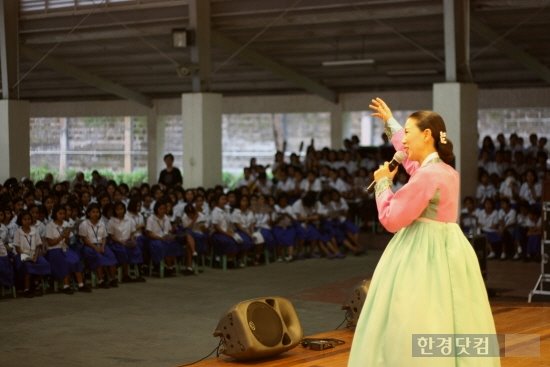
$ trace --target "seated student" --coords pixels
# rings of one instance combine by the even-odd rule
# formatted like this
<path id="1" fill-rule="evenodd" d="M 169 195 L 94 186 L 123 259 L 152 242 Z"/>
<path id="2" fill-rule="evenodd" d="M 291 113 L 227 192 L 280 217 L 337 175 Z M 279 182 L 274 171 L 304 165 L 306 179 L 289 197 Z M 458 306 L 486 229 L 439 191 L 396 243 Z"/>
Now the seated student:
<path id="1" fill-rule="evenodd" d="M 478 203 L 484 203 L 486 199 L 494 199 L 497 194 L 495 187 L 490 183 L 490 175 L 485 171 L 480 172 L 480 177 L 476 192 L 476 198 Z"/>
<path id="2" fill-rule="evenodd" d="M 82 222 L 79 226 L 79 236 L 84 245 L 83 250 L 84 259 L 89 269 L 97 273 L 98 281 L 98 286 L 101 288 L 118 287 L 118 283 L 116 275 L 116 268 L 117 262 L 116 257 L 110 248 L 106 244 L 108 234 L 104 223 L 100 218 L 100 206 L 96 203 L 91 203 L 86 210 L 86 215 L 87 219 Z M 107 271 L 110 281 L 105 280 L 105 269 Z"/>
<path id="3" fill-rule="evenodd" d="M 273 209 L 269 204 L 265 195 L 253 195 L 251 198 L 251 209 L 254 215 L 254 228 L 253 239 L 255 243 L 270 251 L 274 250 L 276 246 L 276 242 L 272 230 L 272 219 Z M 265 259 L 266 263 L 269 259 Z"/>
<path id="4" fill-rule="evenodd" d="M 143 215 L 141 213 L 141 200 L 139 196 L 134 196 L 128 201 L 127 212 L 127 216 L 134 222 L 135 228 L 135 232 L 133 233 L 133 237 L 141 251 L 144 263 L 148 263 L 149 257 L 148 250 L 147 239 L 145 235 L 145 223 Z"/>
<path id="5" fill-rule="evenodd" d="M 515 252 L 514 243 L 514 232 L 517 224 L 516 221 L 516 212 L 511 206 L 510 200 L 507 198 L 502 198 L 500 201 L 501 208 L 498 213 L 499 219 L 499 231 L 502 238 L 502 247 L 501 260 L 505 260 L 507 258 L 507 254 L 510 255 Z"/>
<path id="6" fill-rule="evenodd" d="M 163 259 L 166 265 L 166 275 L 170 276 L 175 275 L 176 269 L 175 270 L 176 258 L 183 255 L 184 251 L 183 243 L 178 241 L 176 238 L 174 229 L 167 214 L 167 207 L 165 199 L 158 199 L 154 206 L 154 214 L 148 217 L 146 224 L 146 234 L 149 240 L 149 246 L 151 258 L 154 264 L 159 264 Z"/>
<path id="7" fill-rule="evenodd" d="M 320 199 L 316 204 L 316 212 L 319 216 L 319 222 L 315 224 L 318 228 L 321 234 L 319 244 L 320 249 L 328 259 L 341 258 L 345 258 L 344 254 L 340 253 L 336 236 L 337 236 L 336 232 L 340 230 L 335 225 L 334 219 L 336 219 L 336 213 L 333 209 L 332 211 L 330 190 L 323 190 L 320 195 Z"/>
<path id="8" fill-rule="evenodd" d="M 51 274 L 51 269 L 50 265 L 44 257 L 39 255 L 38 249 L 42 243 L 39 235 L 32 226 L 32 215 L 27 211 L 21 211 L 18 216 L 17 223 L 19 227 L 14 236 L 14 246 L 18 254 L 16 258 L 16 268 L 19 275 L 24 277 L 24 294 L 26 298 L 31 298 L 35 295 L 30 284 L 35 285 L 34 280 L 41 280 L 42 276 Z M 36 295 L 41 295 L 38 292 Z"/>
<path id="9" fill-rule="evenodd" d="M 277 261 L 282 261 L 283 259 L 288 262 L 293 261 L 294 257 L 294 248 L 296 240 L 295 215 L 292 206 L 289 206 L 287 194 L 281 194 L 278 198 L 277 204 L 274 205 L 273 220 L 273 233 L 277 246 Z M 287 251 L 286 257 L 284 253 L 285 248 Z"/>
<path id="10" fill-rule="evenodd" d="M 523 201 L 519 202 L 517 217 L 516 215 L 516 222 L 517 224 L 514 233 L 514 243 L 516 247 L 516 252 L 512 260 L 517 260 L 521 259 L 522 255 L 526 253 L 527 238 L 527 234 L 529 221 L 529 212 L 530 208 L 528 203 Z"/>
<path id="11" fill-rule="evenodd" d="M 356 255 L 364 254 L 364 249 L 359 243 L 359 229 L 348 217 L 349 207 L 346 201 L 337 190 L 331 190 L 331 200 L 330 209 L 333 213 L 335 229 L 337 227 L 336 238 L 339 244 L 342 244 Z"/>
<path id="12" fill-rule="evenodd" d="M 255 222 L 253 213 L 250 209 L 249 197 L 243 194 L 240 198 L 238 207 L 234 209 L 231 215 L 231 221 L 235 229 L 237 243 L 240 242 L 241 247 L 246 253 L 254 248 L 254 242 L 252 238 Z M 254 252 L 254 265 L 259 265 L 259 258 L 261 249 L 257 249 Z"/>
<path id="13" fill-rule="evenodd" d="M 79 292 L 91 292 L 91 288 L 85 284 L 82 274 L 83 268 L 79 256 L 76 252 L 69 248 L 69 241 L 71 234 L 71 229 L 68 222 L 65 221 L 66 213 L 65 207 L 57 205 L 52 209 L 52 216 L 53 220 L 46 226 L 45 240 L 48 246 L 46 257 L 51 267 L 51 273 L 54 279 L 63 281 L 63 292 L 67 294 L 74 293 L 70 286 L 70 275 L 74 273 L 78 286 Z"/>
<path id="14" fill-rule="evenodd" d="M 114 216 L 110 218 L 107 227 L 107 232 L 110 237 L 109 246 L 115 255 L 118 263 L 122 268 L 123 275 L 122 282 L 132 282 L 136 281 L 143 282 L 146 280 L 141 276 L 133 279 L 129 276 L 129 265 L 139 265 L 143 264 L 143 259 L 141 249 L 138 245 L 134 236 L 136 229 L 136 225 L 133 219 L 126 215 L 126 209 L 125 204 L 121 201 L 114 202 Z"/>
<path id="15" fill-rule="evenodd" d="M 248 249 L 243 243 L 242 238 L 236 235 L 231 218 L 230 213 L 225 210 L 227 203 L 227 196 L 221 193 L 217 198 L 214 199 L 215 206 L 211 213 L 212 227 L 212 241 L 214 248 L 214 254 L 217 256 L 226 255 L 231 256 L 235 256 L 236 260 L 236 264 L 240 267 L 245 267 L 244 260 L 243 262 L 244 255 Z"/>
<path id="16" fill-rule="evenodd" d="M 525 260 L 528 261 L 532 260 L 539 261 L 541 260 L 541 248 L 542 226 L 542 221 L 539 209 L 536 207 L 531 207 L 529 211 L 529 215 L 527 225 L 527 231 L 526 235 L 527 237 L 526 256 Z"/>
<path id="17" fill-rule="evenodd" d="M 476 209 L 475 203 L 475 199 L 470 196 L 466 196 L 463 201 L 463 207 L 461 211 L 460 218 L 460 226 L 465 235 L 471 240 L 478 232 L 478 228 L 480 231 L 477 214 L 478 209 Z"/>
<path id="18" fill-rule="evenodd" d="M 202 255 L 206 254 L 208 251 L 208 220 L 206 216 L 196 208 L 192 203 L 185 206 L 182 218 L 182 225 L 186 232 L 187 237 L 186 242 L 194 248 L 193 256 Z M 197 196 L 194 203 L 203 200 L 203 196 Z"/>
<path id="19" fill-rule="evenodd" d="M 320 217 L 317 212 L 316 197 L 317 196 L 315 192 L 307 192 L 304 197 L 296 201 L 292 206 L 293 212 L 297 222 L 296 228 L 298 248 L 306 252 L 301 255 L 308 257 L 313 255 L 317 255 L 315 251 L 319 248 L 319 242 L 321 239 L 321 234 L 319 231 L 318 226 L 320 222 Z M 305 249 L 309 246 L 309 250 Z"/>
<path id="20" fill-rule="evenodd" d="M 488 254 L 487 259 L 492 259 L 496 257 L 495 251 L 497 246 L 501 243 L 502 238 L 498 232 L 498 226 L 499 222 L 498 213 L 494 206 L 494 202 L 491 198 L 486 198 L 484 204 L 484 210 L 478 210 L 477 213 L 478 222 L 481 228 L 482 233 L 484 233 L 487 239 L 489 245 L 490 251 L 489 256 Z"/>
<path id="21" fill-rule="evenodd" d="M 7 238 L 7 228 L 4 223 L 4 210 L 0 210 L 0 287 L 8 287 L 10 288 L 14 286 L 14 276 L 12 260 L 10 256 L 10 250 L 6 242 Z"/>
<path id="22" fill-rule="evenodd" d="M 542 194 L 542 186 L 539 181 L 537 183 L 538 178 L 534 170 L 528 169 L 525 175 L 525 182 L 520 186 L 519 196 L 521 200 L 524 200 L 529 203 L 532 207 L 533 205 L 538 206 L 540 205 Z"/>

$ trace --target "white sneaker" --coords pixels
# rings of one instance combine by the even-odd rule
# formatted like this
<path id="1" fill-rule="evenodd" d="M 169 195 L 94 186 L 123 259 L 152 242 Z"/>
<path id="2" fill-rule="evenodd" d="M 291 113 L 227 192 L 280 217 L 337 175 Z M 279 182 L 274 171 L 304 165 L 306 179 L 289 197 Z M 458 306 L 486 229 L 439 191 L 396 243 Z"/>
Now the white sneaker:
<path id="1" fill-rule="evenodd" d="M 522 248 L 523 247 L 519 246 L 517 248 L 517 253 L 520 254 L 522 253 Z"/>
<path id="2" fill-rule="evenodd" d="M 517 260 L 520 259 L 520 255 L 521 254 L 517 253 L 513 256 L 513 260 Z"/>
<path id="3" fill-rule="evenodd" d="M 500 260 L 505 260 L 506 258 L 506 253 L 502 252 L 500 258 Z"/>
<path id="4" fill-rule="evenodd" d="M 487 257 L 487 259 L 492 259 L 496 257 L 496 255 L 492 250 Z"/>
<path id="5" fill-rule="evenodd" d="M 276 261 L 279 262 L 283 262 L 283 258 L 282 257 L 278 257 Z"/>

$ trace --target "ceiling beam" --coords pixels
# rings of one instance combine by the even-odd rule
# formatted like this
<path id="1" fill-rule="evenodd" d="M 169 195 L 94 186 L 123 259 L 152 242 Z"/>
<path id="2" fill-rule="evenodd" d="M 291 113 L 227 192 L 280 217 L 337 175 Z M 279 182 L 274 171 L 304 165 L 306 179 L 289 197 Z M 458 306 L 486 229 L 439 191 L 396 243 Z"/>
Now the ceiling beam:
<path id="1" fill-rule="evenodd" d="M 218 46 L 223 48 L 232 53 L 239 52 L 237 56 L 241 59 L 257 66 L 260 66 L 270 71 L 274 74 L 293 84 L 310 92 L 318 95 L 334 103 L 338 102 L 338 96 L 336 92 L 316 81 L 288 67 L 283 65 L 278 62 L 255 51 L 249 47 L 242 49 L 242 45 L 214 30 L 211 31 L 212 42 Z"/>
<path id="2" fill-rule="evenodd" d="M 519 47 L 507 40 L 474 16 L 471 16 L 471 27 L 473 31 L 486 40 L 493 46 L 511 58 L 523 65 L 524 67 L 533 72 L 546 82 L 550 84 L 550 68 L 543 64 L 530 54 L 526 52 Z"/>
<path id="3" fill-rule="evenodd" d="M 86 84 L 94 87 L 98 89 L 131 101 L 133 101 L 148 107 L 152 107 L 153 103 L 150 98 L 140 93 L 118 84 L 90 73 L 80 68 L 76 67 L 56 58 L 49 56 L 43 59 L 44 55 L 25 46 L 20 46 L 21 55 L 31 60 L 38 61 L 52 69 L 53 69 L 63 74 L 68 75 Z"/>
<path id="4" fill-rule="evenodd" d="M 444 32 L 445 64 L 445 78 L 446 82 L 471 82 L 469 63 L 469 47 L 470 43 L 469 38 L 469 15 L 470 13 L 469 0 L 444 0 Z"/>
<path id="5" fill-rule="evenodd" d="M 198 72 L 192 74 L 191 80 L 193 92 L 198 93 L 209 89 L 209 82 L 211 70 L 211 24 L 210 1 L 198 0 L 189 0 L 189 28 L 195 31 L 195 43 L 191 48 L 191 62 L 198 67 Z"/>
<path id="6" fill-rule="evenodd" d="M 18 42 L 18 25 L 19 1 L 15 0 L 0 0 L 0 62 L 2 85 L 2 99 L 18 99 L 18 87 L 13 88 L 17 82 Z"/>

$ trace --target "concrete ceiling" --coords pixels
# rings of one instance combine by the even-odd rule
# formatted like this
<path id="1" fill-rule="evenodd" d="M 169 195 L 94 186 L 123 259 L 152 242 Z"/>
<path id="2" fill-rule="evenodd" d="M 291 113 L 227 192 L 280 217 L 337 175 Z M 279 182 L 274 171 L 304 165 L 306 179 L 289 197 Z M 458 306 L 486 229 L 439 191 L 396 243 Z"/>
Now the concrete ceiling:
<path id="1" fill-rule="evenodd" d="M 314 92 L 329 99 L 341 92 L 430 89 L 433 83 L 445 81 L 445 46 L 443 1 L 412 0 L 211 0 L 209 11 L 211 45 L 206 48 L 211 65 L 202 90 L 232 95 L 250 95 Z M 47 0 L 20 0 L 17 82 L 19 98 L 33 101 L 126 98 L 146 104 L 153 98 L 175 97 L 192 90 L 192 77 L 181 74 L 181 68 L 193 64 L 192 48 L 178 49 L 172 47 L 172 29 L 190 28 L 190 0 Z M 482 88 L 546 87 L 550 85 L 550 0 L 470 0 L 471 29 L 469 37 L 471 79 Z M 322 66 L 325 61 L 374 59 L 373 65 L 339 66 Z M 12 52 L 9 47 L 1 49 L 6 53 Z"/>

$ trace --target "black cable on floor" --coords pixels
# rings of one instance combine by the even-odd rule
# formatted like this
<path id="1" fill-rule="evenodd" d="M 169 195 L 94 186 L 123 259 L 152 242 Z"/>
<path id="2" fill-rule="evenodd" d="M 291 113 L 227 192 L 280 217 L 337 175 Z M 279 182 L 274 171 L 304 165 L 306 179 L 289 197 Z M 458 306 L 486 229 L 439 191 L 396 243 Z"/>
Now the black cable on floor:
<path id="1" fill-rule="evenodd" d="M 222 342 L 221 338 L 220 341 L 218 345 L 207 355 L 198 360 L 197 360 L 193 362 L 181 365 L 180 367 L 189 366 L 193 365 L 206 359 L 211 356 L 214 352 L 218 352 L 216 354 L 216 356 L 219 356 L 219 349 L 222 343 Z"/>

